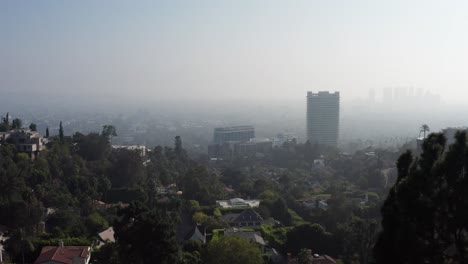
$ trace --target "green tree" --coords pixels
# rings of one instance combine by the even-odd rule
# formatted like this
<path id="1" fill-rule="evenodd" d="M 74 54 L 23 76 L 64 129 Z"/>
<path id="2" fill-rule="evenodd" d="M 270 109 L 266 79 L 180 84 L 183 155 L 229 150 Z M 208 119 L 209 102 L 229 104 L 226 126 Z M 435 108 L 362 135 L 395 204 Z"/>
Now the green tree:
<path id="1" fill-rule="evenodd" d="M 468 174 L 468 155 L 465 132 L 458 132 L 455 137 L 456 142 L 447 149 L 445 146 L 446 140 L 442 134 L 430 134 L 423 143 L 421 156 L 415 159 L 409 151 L 400 156 L 397 163 L 398 176 L 397 181 L 391 190 L 382 208 L 382 231 L 374 248 L 374 256 L 378 263 L 466 263 L 468 259 L 467 255 L 468 235 L 468 217 L 466 213 L 468 209 Z M 391 256 L 392 260 L 387 259 Z"/>
<path id="2" fill-rule="evenodd" d="M 325 229 L 320 224 L 314 224 L 309 223 L 296 226 L 287 232 L 286 236 L 287 238 L 285 246 L 288 252 L 295 254 L 299 253 L 301 249 L 305 248 L 309 249 L 313 249 L 318 252 L 330 252 L 331 245 L 331 234 L 325 231 Z"/>
<path id="3" fill-rule="evenodd" d="M 420 128 L 420 134 L 422 131 L 423 135 L 423 138 L 426 138 L 426 133 L 431 131 L 430 130 L 430 129 L 428 125 L 427 124 L 423 124 Z"/>
<path id="4" fill-rule="evenodd" d="M 298 254 L 298 264 L 313 264 L 313 260 L 312 253 L 310 249 L 302 248 Z"/>
<path id="5" fill-rule="evenodd" d="M 354 215 L 351 220 L 338 225 L 337 231 L 334 234 L 335 238 L 340 239 L 337 243 L 341 242 L 343 250 L 342 254 L 343 260 L 347 263 L 358 263 L 367 264 L 370 260 L 373 246 L 377 237 L 379 224 L 376 220 L 362 219 Z"/>
<path id="6" fill-rule="evenodd" d="M 202 166 L 197 166 L 188 170 L 184 177 L 182 182 L 183 194 L 186 199 L 191 200 L 196 200 L 203 204 L 213 204 L 215 200 L 222 197 L 222 193 L 223 191 L 222 186 L 216 173 L 209 171 L 206 167 Z"/>
<path id="7" fill-rule="evenodd" d="M 10 121 L 9 120 L 9 113 L 8 111 L 6 115 L 3 119 L 3 123 L 7 125 L 9 125 Z"/>
<path id="8" fill-rule="evenodd" d="M 13 119 L 12 124 L 12 129 L 21 129 L 22 127 L 22 120 L 18 118 L 14 118 L 16 119 Z"/>
<path id="9" fill-rule="evenodd" d="M 105 229 L 105 228 L 109 227 L 109 224 L 106 219 L 97 212 L 94 212 L 92 213 L 86 217 L 85 222 L 86 225 L 90 231 L 90 233 L 95 233 Z"/>
<path id="10" fill-rule="evenodd" d="M 107 138 L 103 137 L 96 133 L 91 133 L 87 135 L 84 135 L 80 133 L 75 133 L 73 136 L 73 142 L 76 143 L 76 153 L 86 160 L 91 161 L 96 161 L 104 159 L 110 151 L 111 147 Z"/>
<path id="11" fill-rule="evenodd" d="M 243 237 L 231 236 L 224 236 L 216 240 L 212 240 L 208 246 L 205 258 L 205 263 L 210 264 L 228 263 L 233 264 L 256 264 L 263 263 L 262 255 L 260 250 L 258 246 L 248 241 Z"/>
<path id="12" fill-rule="evenodd" d="M 117 264 L 122 263 L 118 254 L 119 250 L 118 246 L 114 243 L 108 243 L 96 250 L 93 250 L 90 263 L 97 264 L 105 264 L 110 263 Z"/>
<path id="13" fill-rule="evenodd" d="M 117 149 L 112 152 L 110 159 L 112 163 L 112 167 L 110 169 L 110 180 L 113 186 L 118 187 L 122 187 L 133 188 L 145 182 L 145 168 L 143 164 L 143 159 L 138 151 L 129 150 L 125 149 Z"/>
<path id="14" fill-rule="evenodd" d="M 6 249 L 10 254 L 14 263 L 24 263 L 29 262 L 33 262 L 32 255 L 35 249 L 30 237 L 26 235 L 26 232 L 22 228 L 18 230 L 15 230 L 11 236 L 11 238 L 6 241 Z"/>
<path id="15" fill-rule="evenodd" d="M 10 130 L 10 124 L 9 117 L 9 113 L 7 113 L 7 114 L 4 118 L 3 116 L 0 124 L 0 132 L 5 132 L 9 130 Z"/>
<path id="16" fill-rule="evenodd" d="M 106 138 L 111 142 L 113 137 L 117 136 L 116 128 L 114 126 L 110 125 L 104 125 L 102 130 L 101 135 L 102 136 Z"/>
<path id="17" fill-rule="evenodd" d="M 120 258 L 123 263 L 148 264 L 156 263 L 167 264 L 172 264 L 177 262 L 178 256 L 178 247 L 175 235 L 174 217 L 169 214 L 163 209 L 155 208 L 150 209 L 144 204 L 138 202 L 131 204 L 128 208 L 123 211 L 122 219 L 116 224 L 116 235 L 119 247 Z"/>
<path id="18" fill-rule="evenodd" d="M 198 224 L 203 224 L 208 220 L 209 216 L 202 212 L 196 212 L 192 217 L 192 221 Z"/>
<path id="19" fill-rule="evenodd" d="M 179 164 L 187 161 L 187 152 L 183 148 L 182 144 L 182 140 L 180 136 L 176 136 L 175 138 L 174 151 L 175 156 L 176 154 L 177 160 L 177 161 Z"/>
<path id="20" fill-rule="evenodd" d="M 180 136 L 176 136 L 175 139 L 175 145 L 174 150 L 177 155 L 180 155 L 181 154 L 183 150 L 181 137 Z"/>
<path id="21" fill-rule="evenodd" d="M 288 210 L 287 204 L 283 198 L 277 198 L 271 205 L 269 209 L 272 217 L 275 219 L 279 220 L 282 224 L 287 226 L 292 224 L 292 217 Z"/>
<path id="22" fill-rule="evenodd" d="M 62 123 L 62 121 L 60 121 L 59 128 L 59 139 L 61 143 L 64 143 L 64 131 Z"/>
<path id="23" fill-rule="evenodd" d="M 31 123 L 29 127 L 30 130 L 33 131 L 37 131 L 37 125 L 35 123 Z"/>
<path id="24" fill-rule="evenodd" d="M 47 126 L 46 131 L 46 138 L 49 138 L 50 134 L 49 133 L 49 129 Z"/>

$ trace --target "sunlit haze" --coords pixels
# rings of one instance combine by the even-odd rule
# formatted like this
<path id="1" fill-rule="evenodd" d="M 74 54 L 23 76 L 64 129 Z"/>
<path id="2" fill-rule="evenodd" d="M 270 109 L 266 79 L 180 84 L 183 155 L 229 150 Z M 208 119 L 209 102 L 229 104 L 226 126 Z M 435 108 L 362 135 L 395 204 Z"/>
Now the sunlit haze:
<path id="1" fill-rule="evenodd" d="M 44 97 L 71 95 L 86 98 L 90 93 L 95 97 L 143 100 L 226 101 L 231 99 L 250 100 L 304 100 L 306 90 L 340 90 L 344 101 L 367 96 L 369 89 L 381 89 L 385 87 L 409 87 L 420 88 L 440 94 L 444 101 L 465 101 L 468 85 L 467 18 L 468 3 L 464 1 L 253 1 L 15 1 L 0 2 L 0 90 L 5 94 L 30 92 Z"/>

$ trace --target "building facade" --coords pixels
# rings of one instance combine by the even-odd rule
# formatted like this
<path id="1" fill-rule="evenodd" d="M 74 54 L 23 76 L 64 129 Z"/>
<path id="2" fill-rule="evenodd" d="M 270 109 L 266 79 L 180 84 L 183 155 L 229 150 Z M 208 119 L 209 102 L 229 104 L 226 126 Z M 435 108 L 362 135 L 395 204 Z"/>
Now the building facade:
<path id="1" fill-rule="evenodd" d="M 215 128 L 214 131 L 214 143 L 217 144 L 223 144 L 230 141 L 248 142 L 250 139 L 255 138 L 255 131 L 253 126 L 234 126 L 236 127 L 231 127 Z"/>
<path id="2" fill-rule="evenodd" d="M 331 93 L 326 91 L 322 91 L 315 93 L 309 91 L 307 94 L 307 110 L 306 114 L 307 118 L 307 139 L 313 144 L 317 144 L 333 146 L 337 145 L 339 133 L 340 111 L 340 92 Z"/>
<path id="3" fill-rule="evenodd" d="M 19 152 L 26 153 L 34 160 L 45 148 L 45 146 L 48 141 L 44 136 L 37 132 L 26 129 L 20 129 L 16 130 L 12 130 L 8 132 L 0 132 L 0 144 L 5 143 L 14 144 Z"/>

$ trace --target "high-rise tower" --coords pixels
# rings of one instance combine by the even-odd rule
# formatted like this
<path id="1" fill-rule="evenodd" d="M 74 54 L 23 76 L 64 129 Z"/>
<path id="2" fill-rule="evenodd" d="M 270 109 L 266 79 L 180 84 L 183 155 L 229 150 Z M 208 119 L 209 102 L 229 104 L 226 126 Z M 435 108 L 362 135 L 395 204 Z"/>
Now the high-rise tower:
<path id="1" fill-rule="evenodd" d="M 330 93 L 326 91 L 322 91 L 315 93 L 309 91 L 307 94 L 307 139 L 313 144 L 321 144 L 325 145 L 336 146 L 337 144 L 339 132 L 340 106 L 340 92 Z"/>

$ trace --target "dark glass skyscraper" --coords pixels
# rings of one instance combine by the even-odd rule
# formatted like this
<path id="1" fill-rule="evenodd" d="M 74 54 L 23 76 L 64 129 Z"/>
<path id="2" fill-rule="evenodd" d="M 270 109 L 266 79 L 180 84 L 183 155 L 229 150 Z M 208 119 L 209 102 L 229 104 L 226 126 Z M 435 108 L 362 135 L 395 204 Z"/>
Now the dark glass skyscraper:
<path id="1" fill-rule="evenodd" d="M 307 94 L 307 139 L 313 144 L 318 144 L 336 146 L 337 144 L 339 133 L 340 105 L 340 92 L 330 93 L 326 91 L 322 91 L 315 93 L 309 91 Z"/>

